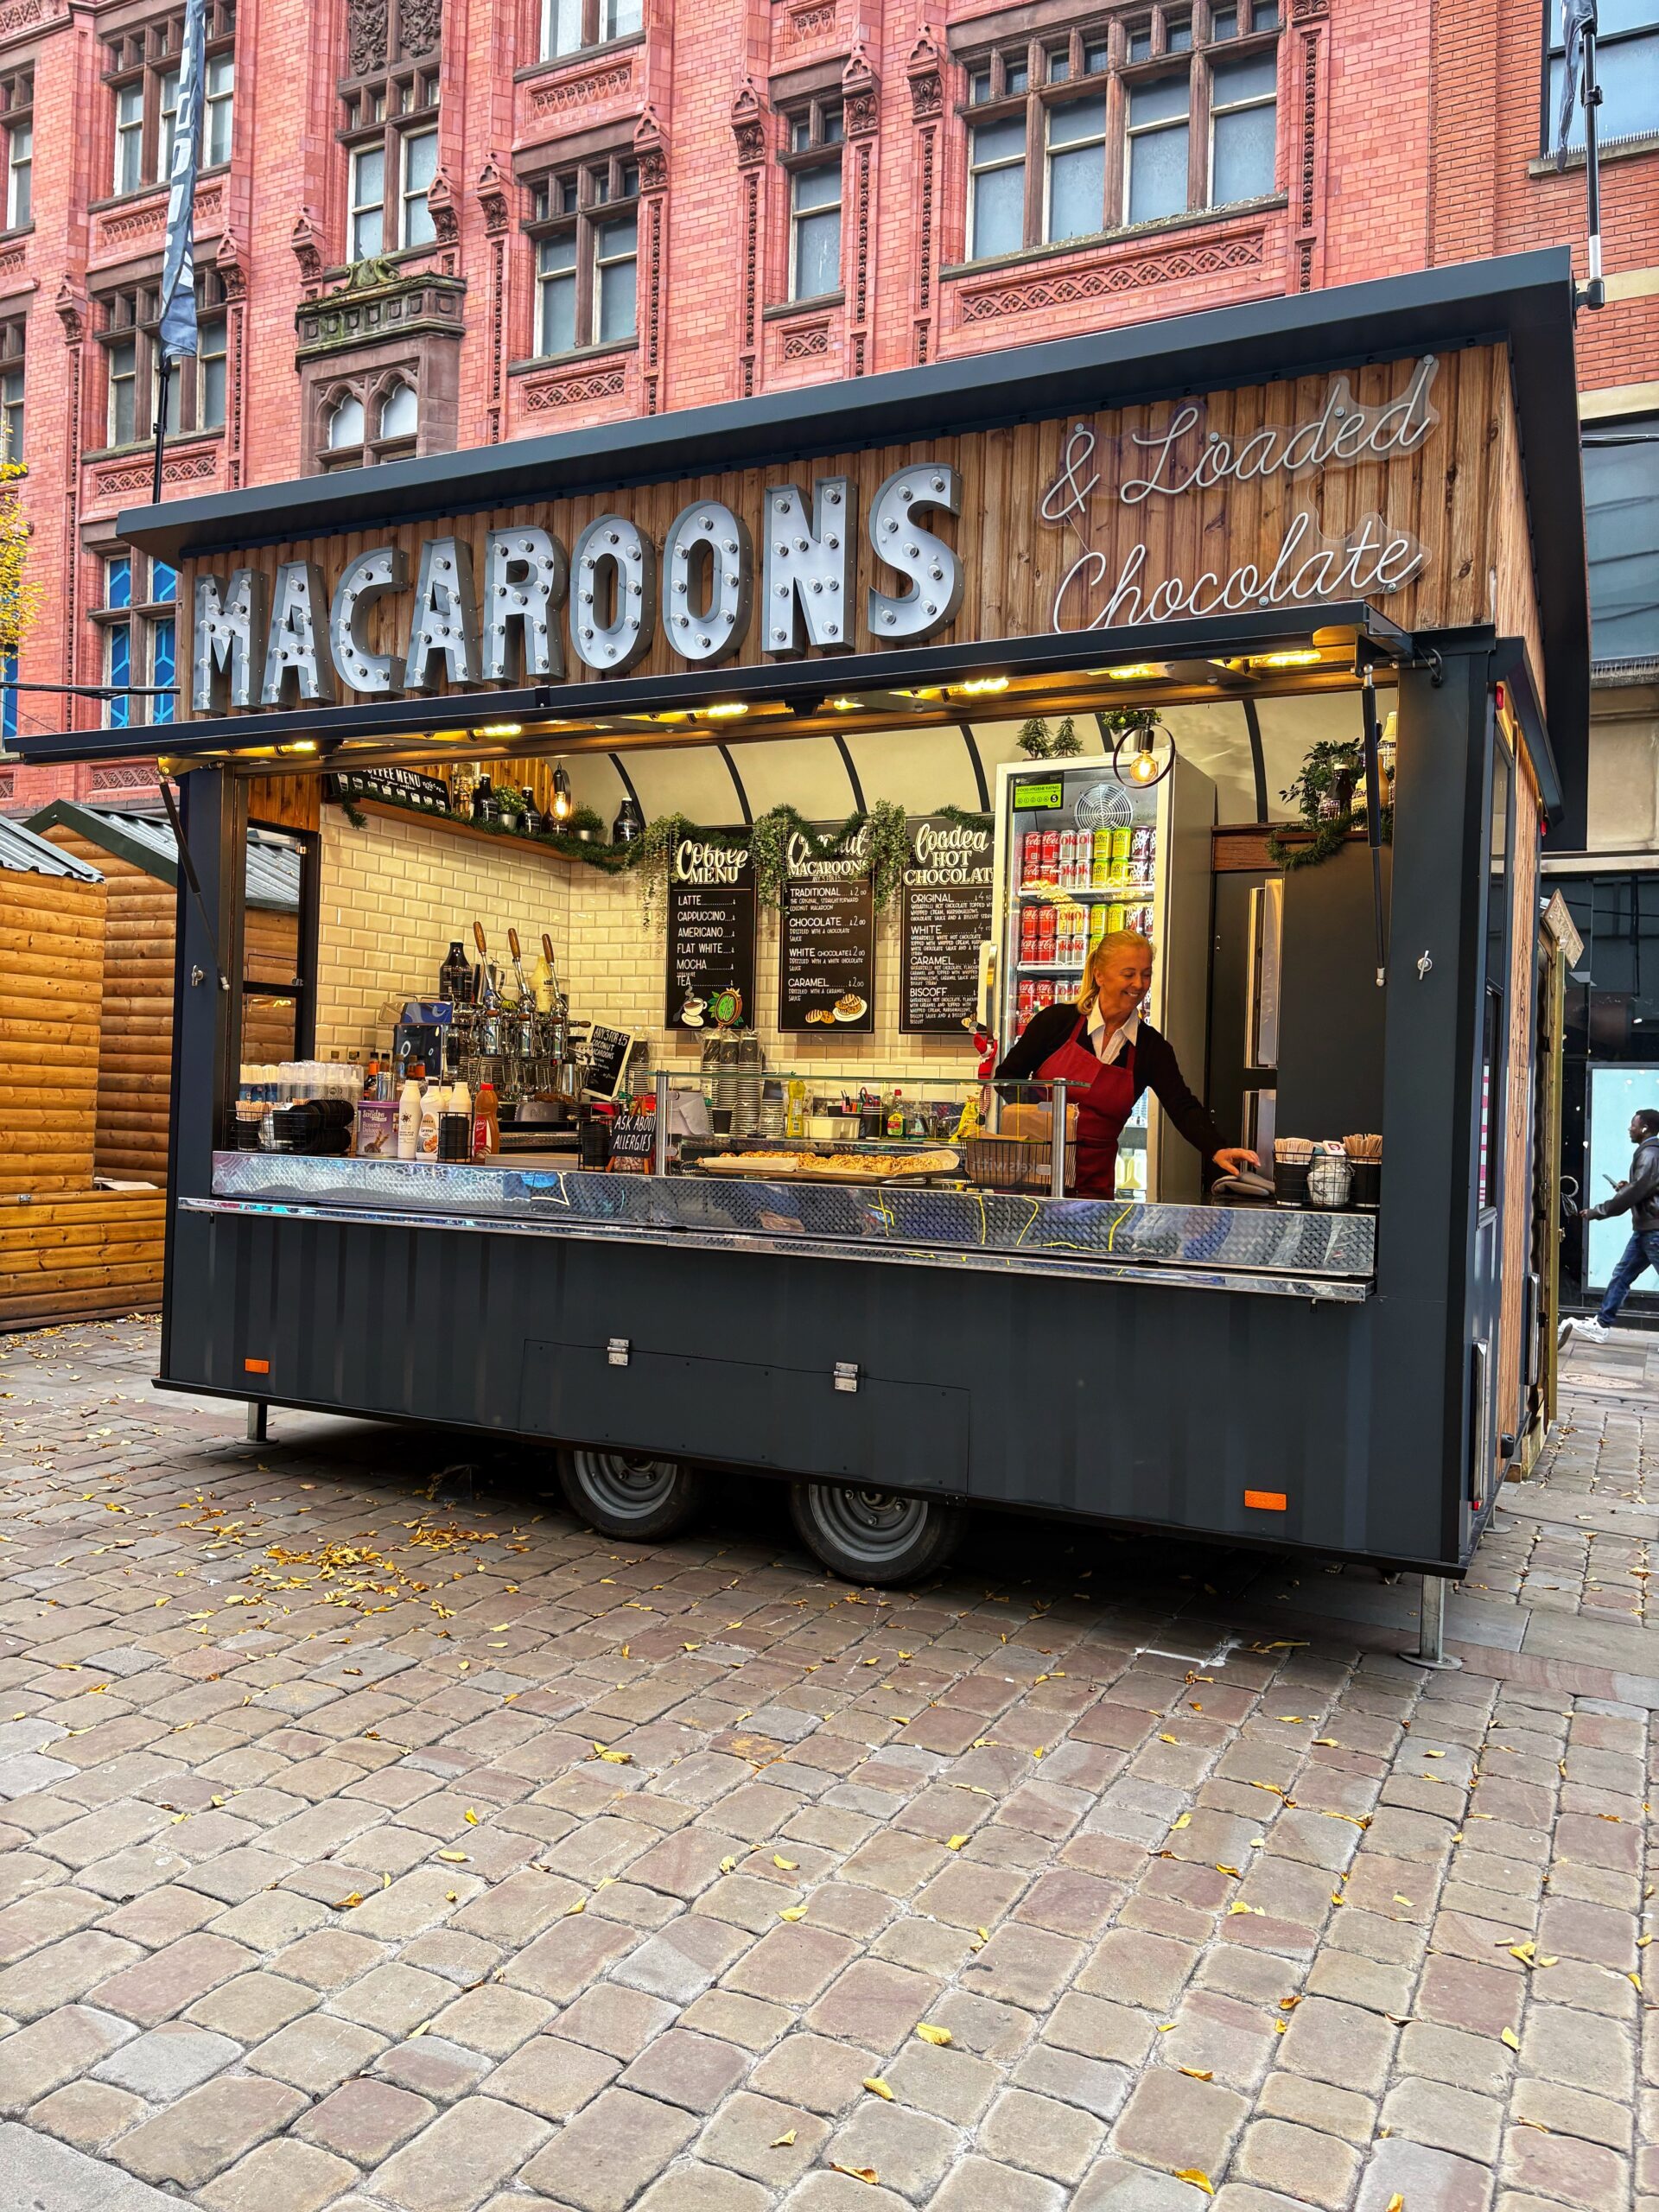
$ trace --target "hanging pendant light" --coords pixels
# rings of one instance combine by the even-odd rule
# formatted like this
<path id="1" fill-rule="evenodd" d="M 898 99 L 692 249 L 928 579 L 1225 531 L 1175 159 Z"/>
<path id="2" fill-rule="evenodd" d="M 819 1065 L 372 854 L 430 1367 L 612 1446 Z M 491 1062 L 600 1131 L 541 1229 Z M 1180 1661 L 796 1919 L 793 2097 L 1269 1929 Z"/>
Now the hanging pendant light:
<path id="1" fill-rule="evenodd" d="M 1135 790 L 1150 790 L 1167 776 L 1173 766 L 1176 751 L 1166 730 L 1162 732 L 1167 741 L 1167 753 L 1160 761 L 1154 743 L 1162 727 L 1154 717 L 1139 718 L 1122 728 L 1112 752 L 1112 769 L 1119 782 Z M 1132 742 L 1134 750 L 1125 755 Z"/>
<path id="2" fill-rule="evenodd" d="M 613 825 L 612 842 L 619 846 L 632 842 L 641 836 L 645 826 L 642 810 L 636 798 L 630 794 L 621 801 Z"/>
<path id="3" fill-rule="evenodd" d="M 574 803 L 570 779 L 561 760 L 556 766 L 552 780 L 552 800 L 551 813 L 554 823 L 560 827 L 568 823 L 574 810 Z"/>

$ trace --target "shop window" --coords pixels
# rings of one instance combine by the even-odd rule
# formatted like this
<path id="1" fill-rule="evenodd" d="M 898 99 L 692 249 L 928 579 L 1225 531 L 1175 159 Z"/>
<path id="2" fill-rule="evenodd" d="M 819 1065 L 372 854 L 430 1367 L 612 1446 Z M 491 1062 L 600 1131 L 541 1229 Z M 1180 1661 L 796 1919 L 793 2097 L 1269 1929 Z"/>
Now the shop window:
<path id="1" fill-rule="evenodd" d="M 1598 11 L 1597 76 L 1603 99 L 1598 118 L 1598 141 L 1602 149 L 1618 139 L 1659 134 L 1659 0 L 1602 0 Z M 1541 147 L 1548 152 L 1555 144 L 1565 64 L 1562 0 L 1547 0 L 1545 16 L 1547 46 Z M 1567 145 L 1582 149 L 1585 142 L 1583 109 L 1576 100 L 1567 137 Z"/>
<path id="2" fill-rule="evenodd" d="M 106 380 L 105 442 L 112 448 L 140 442 L 153 435 L 159 378 L 159 286 L 153 283 L 124 289 L 102 299 L 99 338 L 105 353 Z M 166 431 L 170 435 L 222 428 L 225 420 L 227 348 L 225 283 L 215 270 L 206 270 L 197 277 L 198 353 L 175 362 L 168 380 Z"/>
<path id="3" fill-rule="evenodd" d="M 111 193 L 118 196 L 155 187 L 168 178 L 178 118 L 180 70 L 184 20 L 182 10 L 105 38 L 104 79 L 112 95 L 113 130 Z M 234 66 L 235 0 L 208 0 L 207 26 L 206 106 L 202 167 L 229 159 Z"/>
<path id="4" fill-rule="evenodd" d="M 1279 10 L 1266 0 L 1207 11 L 1159 7 L 1061 32 L 1044 33 L 964 58 L 968 139 L 967 258 L 975 262 L 1091 236 L 1118 226 L 1248 202 L 1270 194 L 1274 188 Z M 1120 79 L 1121 98 L 1108 98 L 1111 76 Z"/>
<path id="5" fill-rule="evenodd" d="M 643 30 L 643 0 L 541 0 L 541 53 L 543 59 L 559 58 L 638 35 Z"/>
<path id="6" fill-rule="evenodd" d="M 8 232 L 27 227 L 32 222 L 33 70 L 28 67 L 0 76 L 0 146 L 3 149 L 5 205 L 4 228 Z"/>
<path id="7" fill-rule="evenodd" d="M 352 263 L 432 245 L 437 234 L 428 197 L 438 168 L 440 11 L 416 0 L 396 0 L 381 61 L 367 71 L 341 79 L 339 88 L 341 107 L 340 140 L 346 151 L 348 194 L 347 255 Z"/>
<path id="8" fill-rule="evenodd" d="M 633 339 L 637 329 L 639 166 L 629 152 L 619 150 L 538 180 L 532 185 L 531 232 L 535 242 L 537 273 L 537 351 L 542 356 L 556 356 L 594 346 L 625 343 Z"/>
<path id="9" fill-rule="evenodd" d="M 20 467 L 26 460 L 26 410 L 25 371 L 26 321 L 20 316 L 0 322 L 0 463 Z"/>
<path id="10" fill-rule="evenodd" d="M 1659 413 L 1614 423 L 1593 423 L 1583 432 L 1583 455 L 1593 660 L 1599 664 L 1659 664 Z"/>
<path id="11" fill-rule="evenodd" d="M 785 117 L 786 152 L 783 157 L 790 181 L 789 296 L 791 301 L 808 301 L 837 294 L 841 289 L 843 111 L 839 99 L 813 99 Z"/>
<path id="12" fill-rule="evenodd" d="M 320 463 L 326 471 L 363 467 L 413 456 L 418 449 L 420 402 L 416 386 L 403 375 L 375 376 L 335 385 L 325 395 L 322 408 Z"/>
<path id="13" fill-rule="evenodd" d="M 105 702 L 105 725 L 111 728 L 170 724 L 176 717 L 176 700 L 165 696 L 149 697 L 122 693 L 120 686 L 166 687 L 177 681 L 177 572 L 166 563 L 122 550 L 105 556 L 103 602 L 93 616 L 102 633 L 103 682 L 113 693 Z"/>

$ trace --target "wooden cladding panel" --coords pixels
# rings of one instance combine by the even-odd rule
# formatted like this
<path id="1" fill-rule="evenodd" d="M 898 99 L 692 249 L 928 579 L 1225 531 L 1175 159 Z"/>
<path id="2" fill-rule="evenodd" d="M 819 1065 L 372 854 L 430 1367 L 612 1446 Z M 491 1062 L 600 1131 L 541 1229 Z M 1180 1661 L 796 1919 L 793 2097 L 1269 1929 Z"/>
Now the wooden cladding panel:
<path id="1" fill-rule="evenodd" d="M 954 521 L 934 513 L 924 518 L 958 548 L 965 575 L 960 613 L 932 641 L 942 645 L 1051 631 L 1060 581 L 1085 549 L 1097 554 L 1101 587 L 1065 610 L 1060 627 L 1081 628 L 1099 613 L 1137 543 L 1148 549 L 1142 575 L 1147 594 L 1165 579 L 1222 575 L 1246 563 L 1266 574 L 1295 517 L 1306 514 L 1333 543 L 1372 515 L 1421 542 L 1429 557 L 1421 576 L 1378 601 L 1402 627 L 1434 628 L 1494 619 L 1492 569 L 1529 569 L 1523 505 L 1500 544 L 1497 475 L 1515 448 L 1506 355 L 1498 348 L 1472 347 L 1442 356 L 1429 397 L 1439 420 L 1415 452 L 1211 486 L 1126 505 L 1116 492 L 1152 464 L 1145 442 L 1160 439 L 1179 400 L 1102 412 L 1089 419 L 1097 443 L 1081 479 L 1100 478 L 1081 524 L 1044 521 L 1039 510 L 1059 474 L 1071 419 L 1025 423 L 766 469 L 745 469 L 526 504 L 454 518 L 452 530 L 472 546 L 479 575 L 486 532 L 532 521 L 553 530 L 569 547 L 588 521 L 615 511 L 639 523 L 659 548 L 674 515 L 697 499 L 724 499 L 747 522 L 760 550 L 764 487 L 845 474 L 858 489 L 858 588 L 849 643 L 872 646 L 863 620 L 863 591 L 872 582 L 892 589 L 895 578 L 871 554 L 865 529 L 880 481 L 903 463 L 952 462 L 963 476 L 963 513 Z M 1176 449 L 1177 465 L 1189 469 L 1211 432 L 1240 448 L 1255 431 L 1315 423 L 1331 396 L 1332 379 L 1324 375 L 1212 393 L 1196 401 L 1202 418 Z M 270 577 L 284 559 L 316 559 L 331 589 L 346 562 L 377 544 L 401 545 L 415 575 L 422 543 L 444 526 L 430 522 L 282 543 L 214 559 L 215 572 L 245 564 Z M 1414 365 L 1407 361 L 1362 367 L 1350 375 L 1356 398 L 1376 408 L 1401 397 Z M 410 598 L 391 594 L 372 609 L 367 625 L 374 649 L 395 652 L 405 643 Z M 667 646 L 659 620 L 637 673 L 672 674 L 683 665 Z M 758 607 L 740 658 L 760 664 L 764 607 Z M 1522 630 L 1537 651 L 1535 616 Z"/>
<path id="2" fill-rule="evenodd" d="M 0 872 L 0 1034 L 7 1041 L 0 1084 L 0 1190 L 13 1194 L 54 1187 L 86 1188 L 92 1176 L 97 1089 L 97 1046 L 107 893 L 105 884 Z"/>
<path id="3" fill-rule="evenodd" d="M 166 1206 L 165 1192 L 150 1193 L 86 1192 L 26 1203 L 0 1201 L 0 1329 L 12 1330 L 100 1313 L 120 1313 L 155 1306 L 160 1300 Z"/>
<path id="4" fill-rule="evenodd" d="M 251 779 L 248 786 L 248 813 L 251 823 L 300 831 L 318 832 L 321 820 L 321 789 L 315 778 L 264 777 Z"/>

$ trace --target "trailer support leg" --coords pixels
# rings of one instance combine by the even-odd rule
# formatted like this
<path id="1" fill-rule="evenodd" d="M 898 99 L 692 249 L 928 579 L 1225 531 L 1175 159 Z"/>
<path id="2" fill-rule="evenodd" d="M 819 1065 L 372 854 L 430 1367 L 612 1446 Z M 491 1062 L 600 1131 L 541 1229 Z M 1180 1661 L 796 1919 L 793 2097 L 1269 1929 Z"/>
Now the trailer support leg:
<path id="1" fill-rule="evenodd" d="M 1463 1662 L 1445 1651 L 1445 1601 L 1447 1585 L 1445 1578 L 1426 1574 L 1421 1577 L 1419 1643 L 1417 1649 L 1401 1654 L 1405 1662 L 1432 1671 L 1452 1670 L 1461 1668 Z"/>
<path id="2" fill-rule="evenodd" d="M 248 1442 L 264 1444 L 268 1439 L 268 1405 L 263 1401 L 248 1401 L 247 1407 L 246 1436 Z"/>

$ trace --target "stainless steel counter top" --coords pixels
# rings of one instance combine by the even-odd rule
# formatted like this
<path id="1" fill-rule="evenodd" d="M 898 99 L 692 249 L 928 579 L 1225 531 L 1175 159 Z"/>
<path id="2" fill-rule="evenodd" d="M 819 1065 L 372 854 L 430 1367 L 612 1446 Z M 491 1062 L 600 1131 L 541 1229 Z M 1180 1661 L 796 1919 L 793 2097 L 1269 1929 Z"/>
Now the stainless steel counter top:
<path id="1" fill-rule="evenodd" d="M 519 1165 L 461 1166 L 217 1153 L 212 1199 L 185 1199 L 186 1210 L 339 1221 L 344 1217 L 397 1225 L 646 1242 L 993 1272 L 1140 1281 L 1347 1302 L 1369 1297 L 1375 1263 L 1375 1217 L 1359 1214 L 1030 1198 L 987 1192 L 626 1175 Z"/>

